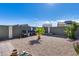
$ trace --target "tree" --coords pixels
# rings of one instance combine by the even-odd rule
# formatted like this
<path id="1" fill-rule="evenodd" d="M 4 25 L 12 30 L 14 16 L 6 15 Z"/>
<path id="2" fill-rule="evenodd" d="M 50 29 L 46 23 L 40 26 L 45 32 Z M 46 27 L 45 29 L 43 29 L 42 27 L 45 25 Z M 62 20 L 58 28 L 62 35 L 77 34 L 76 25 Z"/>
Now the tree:
<path id="1" fill-rule="evenodd" d="M 74 39 L 72 40 L 76 39 L 75 34 L 76 31 L 78 27 L 78 24 L 76 22 L 72 22 L 70 25 L 66 26 L 65 31 L 65 32 L 68 38 L 69 37 L 70 39 Z"/>
<path id="2" fill-rule="evenodd" d="M 35 31 L 36 31 L 38 38 L 37 40 L 40 40 L 42 34 L 46 33 L 45 32 L 44 28 L 40 27 L 37 27 Z"/>

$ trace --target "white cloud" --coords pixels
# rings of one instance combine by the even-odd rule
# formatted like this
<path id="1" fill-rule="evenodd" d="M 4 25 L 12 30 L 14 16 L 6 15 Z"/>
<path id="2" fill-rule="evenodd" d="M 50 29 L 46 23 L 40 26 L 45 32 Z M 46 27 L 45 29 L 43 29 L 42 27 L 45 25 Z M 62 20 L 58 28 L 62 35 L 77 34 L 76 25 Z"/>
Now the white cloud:
<path id="1" fill-rule="evenodd" d="M 47 21 L 42 21 L 40 22 L 41 26 L 44 24 L 52 24 L 52 26 L 57 26 L 57 21 L 53 21 L 45 20 Z"/>
<path id="2" fill-rule="evenodd" d="M 76 20 L 71 20 L 76 22 L 79 23 L 79 19 L 74 19 Z"/>
<path id="3" fill-rule="evenodd" d="M 50 24 L 50 21 L 42 21 L 43 24 Z"/>
<path id="4" fill-rule="evenodd" d="M 73 19 L 75 20 L 69 19 L 64 19 L 66 20 L 62 19 L 60 20 L 52 20 L 48 21 L 50 20 L 40 21 L 36 21 L 35 24 L 31 25 L 34 26 L 39 26 L 40 27 L 44 24 L 52 24 L 53 27 L 57 26 L 57 23 L 60 22 L 69 21 L 67 20 L 75 21 L 79 23 L 79 19 Z"/>
<path id="5" fill-rule="evenodd" d="M 66 20 L 57 20 L 57 22 L 64 22 Z"/>

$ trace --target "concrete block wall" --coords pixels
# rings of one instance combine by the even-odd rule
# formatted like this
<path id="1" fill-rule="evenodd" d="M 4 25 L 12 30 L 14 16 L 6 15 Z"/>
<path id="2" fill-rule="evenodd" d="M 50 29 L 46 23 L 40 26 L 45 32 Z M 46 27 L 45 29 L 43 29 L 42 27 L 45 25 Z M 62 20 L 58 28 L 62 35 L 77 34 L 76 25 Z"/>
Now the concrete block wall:
<path id="1" fill-rule="evenodd" d="M 48 27 L 45 27 L 45 34 L 46 32 L 48 36 L 49 35 L 51 34 L 52 36 L 63 37 L 65 37 L 63 38 L 67 37 L 64 31 L 65 29 L 65 27 L 50 27 L 50 33 L 48 33 Z M 77 39 L 79 39 L 79 27 L 75 33 Z"/>
<path id="2" fill-rule="evenodd" d="M 44 27 L 45 31 L 45 33 L 46 33 L 49 35 L 51 33 L 53 37 L 55 35 L 59 37 L 66 37 L 65 32 L 64 31 L 65 27 L 50 27 L 50 32 L 48 33 L 48 27 Z M 27 25 L 15 25 L 13 26 L 12 27 L 12 38 L 20 37 L 20 36 L 22 32 L 22 30 L 26 30 L 28 33 L 28 30 L 31 30 L 31 27 Z M 9 33 L 10 35 L 9 30 L 9 26 L 0 25 L 0 40 L 3 39 L 8 39 L 9 37 Z M 78 28 L 75 34 L 76 34 L 76 38 L 79 38 L 79 28 Z M 32 28 L 34 31 L 36 27 L 32 27 Z"/>
<path id="3" fill-rule="evenodd" d="M 48 27 L 44 27 L 45 30 L 45 32 L 47 35 L 52 35 L 52 36 L 66 37 L 65 32 L 64 32 L 65 27 L 50 27 L 50 29 L 48 30 Z M 50 31 L 49 31 L 50 30 Z"/>
<path id="4" fill-rule="evenodd" d="M 20 36 L 22 32 L 22 30 L 26 30 L 28 32 L 29 29 L 30 31 L 30 27 L 27 25 L 17 25 L 13 26 L 13 38 L 17 37 L 21 37 Z"/>
<path id="5" fill-rule="evenodd" d="M 7 39 L 9 35 L 9 26 L 0 25 L 0 40 L 5 39 Z"/>
<path id="6" fill-rule="evenodd" d="M 66 37 L 65 30 L 64 32 L 65 28 L 66 27 L 51 27 L 51 28 L 50 32 L 54 35 L 57 35 L 59 37 Z"/>
<path id="7" fill-rule="evenodd" d="M 0 25 L 0 40 L 4 39 L 15 38 L 20 37 L 23 30 L 26 30 L 28 34 L 28 30 L 31 30 L 31 27 L 26 24 L 27 25 L 11 25 L 13 26 L 9 25 L 11 26 Z"/>
<path id="8" fill-rule="evenodd" d="M 14 26 L 13 27 L 13 38 L 18 37 L 20 37 L 21 31 L 20 27 L 16 25 Z"/>

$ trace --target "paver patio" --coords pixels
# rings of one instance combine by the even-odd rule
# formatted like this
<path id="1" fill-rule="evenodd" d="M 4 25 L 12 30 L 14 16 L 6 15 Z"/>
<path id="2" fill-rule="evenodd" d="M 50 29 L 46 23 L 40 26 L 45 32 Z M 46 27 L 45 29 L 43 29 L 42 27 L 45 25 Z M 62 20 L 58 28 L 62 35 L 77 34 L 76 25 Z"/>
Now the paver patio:
<path id="1" fill-rule="evenodd" d="M 9 40 L 3 41 L 2 40 L 0 44 L 0 55 L 2 54 L 3 56 L 3 54 L 6 55 L 5 51 L 7 51 L 6 49 L 12 50 L 13 48 L 13 47 L 17 49 L 19 52 L 26 51 L 35 56 L 70 56 L 77 55 L 74 49 L 72 44 L 73 42 L 66 41 L 68 40 L 65 38 L 54 37 L 48 36 L 42 36 L 42 37 L 39 44 L 30 45 L 29 42 L 33 40 L 36 40 L 38 38 L 35 36 L 31 36 L 31 37 L 16 39 Z M 1 52 L 2 50 L 1 49 L 3 49 L 4 47 L 4 52 Z M 1 45 L 1 44 L 5 44 L 3 45 Z M 10 52 L 6 52 L 8 53 Z M 9 48 L 6 48 L 7 47 Z"/>
<path id="2" fill-rule="evenodd" d="M 7 56 L 11 54 L 11 51 L 15 48 L 8 42 L 6 43 L 0 43 L 0 56 Z"/>

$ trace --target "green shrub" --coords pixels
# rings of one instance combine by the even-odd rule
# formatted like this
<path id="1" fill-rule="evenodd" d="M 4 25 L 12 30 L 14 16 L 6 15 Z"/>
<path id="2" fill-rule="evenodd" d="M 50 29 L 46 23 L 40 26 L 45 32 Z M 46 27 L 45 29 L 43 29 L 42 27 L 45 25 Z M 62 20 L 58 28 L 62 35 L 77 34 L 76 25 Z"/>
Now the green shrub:
<path id="1" fill-rule="evenodd" d="M 78 26 L 76 22 L 73 22 L 73 23 L 67 26 L 66 25 L 65 32 L 68 38 L 73 39 L 71 40 L 75 40 L 76 39 L 75 35 L 76 29 L 77 31 Z"/>

